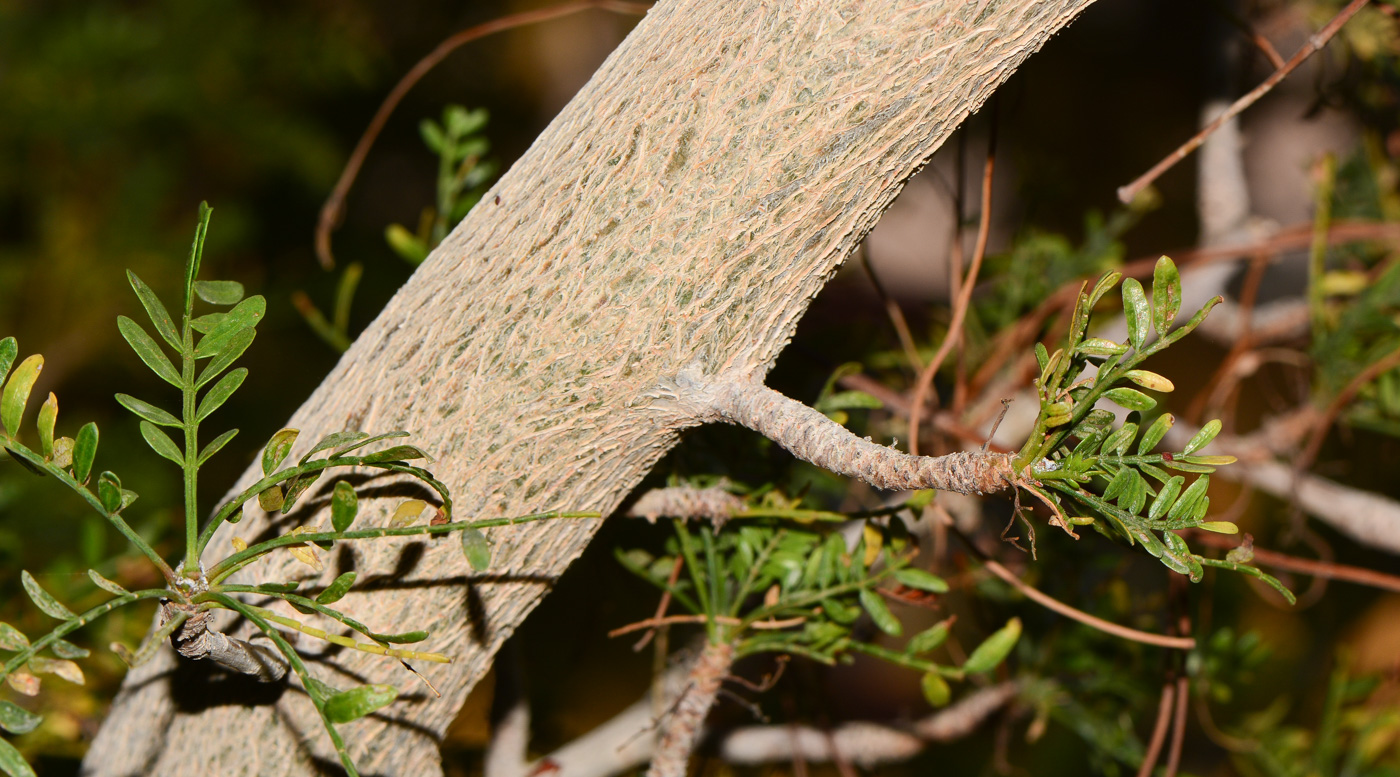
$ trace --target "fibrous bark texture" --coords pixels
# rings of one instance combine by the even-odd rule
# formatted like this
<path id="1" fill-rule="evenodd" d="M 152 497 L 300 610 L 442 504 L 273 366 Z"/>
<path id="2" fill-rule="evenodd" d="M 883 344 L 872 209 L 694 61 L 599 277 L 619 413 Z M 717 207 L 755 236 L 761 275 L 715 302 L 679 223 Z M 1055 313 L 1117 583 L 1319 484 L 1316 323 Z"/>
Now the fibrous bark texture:
<path id="1" fill-rule="evenodd" d="M 307 446 L 331 431 L 408 429 L 437 460 L 433 469 L 455 492 L 459 518 L 522 514 L 553 508 L 610 512 L 694 420 L 655 399 L 663 381 L 695 363 L 704 375 L 742 375 L 761 382 L 810 300 L 940 143 L 1025 59 L 1093 0 L 837 0 L 662 0 L 527 152 L 415 274 L 291 420 Z M 457 656 L 453 664 L 422 668 L 443 695 L 433 700 L 396 662 L 348 651 L 313 652 L 313 671 L 340 688 L 366 681 L 397 683 L 406 693 L 394 706 L 342 729 L 363 774 L 428 776 L 440 772 L 437 741 L 498 648 L 594 535 L 596 521 L 558 522 L 493 531 L 492 569 L 473 575 L 453 541 L 361 543 L 320 576 L 325 584 L 349 562 L 378 586 L 342 599 L 345 609 L 378 630 L 431 628 L 431 649 Z M 225 699 L 175 705 L 168 680 L 173 657 L 168 653 L 131 674 L 84 766 L 88 775 L 304 775 L 335 759 L 310 704 L 298 689 L 253 709 Z M 284 553 L 241 572 L 241 580 L 285 581 L 310 574 Z M 236 529 L 245 538 L 293 524 L 251 513 Z M 361 521 L 383 520 L 388 501 L 365 504 Z M 210 547 L 228 548 L 227 526 Z"/>
<path id="2" fill-rule="evenodd" d="M 848 475 L 886 490 L 936 489 L 968 494 L 986 494 L 1009 488 L 1015 480 L 1010 455 L 998 453 L 958 452 L 938 457 L 911 455 L 858 437 L 816 410 L 755 382 L 707 379 L 687 369 L 663 393 L 700 419 L 723 421 L 758 431 L 801 459 L 838 474 Z"/>
<path id="3" fill-rule="evenodd" d="M 723 681 L 728 676 L 734 660 L 734 649 L 732 643 L 706 644 L 688 675 L 686 686 L 674 705 L 661 719 L 662 731 L 646 777 L 685 777 L 691 755 L 701 736 L 704 721 L 717 696 Z"/>

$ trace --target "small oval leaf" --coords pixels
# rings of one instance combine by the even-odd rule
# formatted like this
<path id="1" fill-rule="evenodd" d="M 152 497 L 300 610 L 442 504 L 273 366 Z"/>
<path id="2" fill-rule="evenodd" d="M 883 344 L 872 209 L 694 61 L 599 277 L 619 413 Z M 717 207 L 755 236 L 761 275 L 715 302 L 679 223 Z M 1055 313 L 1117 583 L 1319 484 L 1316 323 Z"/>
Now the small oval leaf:
<path id="1" fill-rule="evenodd" d="M 1141 351 L 1145 343 L 1151 322 L 1151 310 L 1140 282 L 1130 277 L 1122 283 L 1122 293 L 1125 317 L 1130 342 L 1135 350 Z"/>
<path id="2" fill-rule="evenodd" d="M 198 460 L 200 466 L 216 453 L 237 435 L 239 429 L 232 429 L 218 436 L 212 441 L 200 452 Z"/>
<path id="3" fill-rule="evenodd" d="M 153 450 L 163 457 L 180 466 L 184 465 L 183 455 L 174 441 L 156 425 L 143 419 L 140 423 L 140 430 L 143 438 Z"/>
<path id="4" fill-rule="evenodd" d="M 1182 451 L 1182 455 L 1188 455 L 1208 445 L 1221 432 L 1222 424 L 1219 419 L 1213 419 L 1203 426 L 1188 442 Z"/>
<path id="5" fill-rule="evenodd" d="M 951 624 L 951 619 L 937 623 L 928 629 L 920 632 L 910 639 L 905 648 L 906 653 L 917 655 L 929 652 L 938 648 L 946 641 Z"/>
<path id="6" fill-rule="evenodd" d="M 350 590 L 356 579 L 357 575 L 356 571 L 349 571 L 340 575 L 320 594 L 314 599 L 321 604 L 331 604 L 340 600 Z"/>
<path id="7" fill-rule="evenodd" d="M 57 657 L 65 659 L 77 659 L 86 658 L 91 655 L 90 651 L 65 640 L 57 639 L 49 646 Z"/>
<path id="8" fill-rule="evenodd" d="M 123 337 L 138 356 L 155 374 L 176 387 L 183 388 L 183 378 L 157 343 L 146 331 L 130 318 L 123 316 L 118 316 L 118 328 Z"/>
<path id="9" fill-rule="evenodd" d="M 1147 395 L 1134 389 L 1123 387 L 1118 387 L 1105 392 L 1103 396 L 1110 401 L 1128 410 L 1136 410 L 1140 412 L 1145 412 L 1155 407 L 1156 401 Z"/>
<path id="10" fill-rule="evenodd" d="M 284 428 L 275 433 L 265 447 L 262 459 L 262 469 L 265 475 L 271 475 L 282 462 L 287 458 L 296 439 L 299 434 L 299 430 L 291 428 Z"/>
<path id="11" fill-rule="evenodd" d="M 462 531 L 461 541 L 464 554 L 470 566 L 478 572 L 483 571 L 489 568 L 491 553 L 489 540 L 483 532 L 474 528 L 468 528 Z"/>
<path id="12" fill-rule="evenodd" d="M 27 637 L 17 629 L 7 623 L 0 622 L 0 649 L 11 651 L 19 651 L 28 648 L 30 643 Z"/>
<path id="13" fill-rule="evenodd" d="M 400 504 L 387 523 L 390 528 L 398 528 L 412 525 L 428 505 L 424 500 L 410 499 Z"/>
<path id="14" fill-rule="evenodd" d="M 41 407 L 38 416 L 37 424 L 42 453 L 45 458 L 52 458 L 54 450 L 54 431 L 58 410 L 58 404 L 55 394 L 50 392 L 46 400 Z"/>
<path id="15" fill-rule="evenodd" d="M 1004 627 L 991 635 L 969 655 L 963 666 L 964 672 L 968 674 L 981 674 L 992 670 L 1006 658 L 1018 640 L 1022 629 L 1020 618 L 1011 618 Z"/>
<path id="16" fill-rule="evenodd" d="M 893 576 L 900 584 L 919 590 L 934 593 L 946 593 L 949 589 L 948 584 L 941 578 L 922 569 L 907 567 L 894 571 Z"/>
<path id="17" fill-rule="evenodd" d="M 1163 413 L 1147 429 L 1138 447 L 1138 455 L 1145 455 L 1157 446 L 1174 423 L 1174 416 L 1170 413 Z"/>
<path id="18" fill-rule="evenodd" d="M 242 284 L 235 281 L 224 281 L 206 280 L 193 283 L 193 289 L 199 298 L 211 304 L 226 306 L 235 304 L 242 299 L 244 292 Z"/>
<path id="19" fill-rule="evenodd" d="M 1203 530 L 1221 534 L 1232 535 L 1239 533 L 1239 528 L 1236 524 L 1226 521 L 1213 521 L 1209 522 L 1202 522 L 1196 528 Z"/>
<path id="20" fill-rule="evenodd" d="M 1127 372 L 1124 377 L 1145 388 L 1159 392 L 1168 393 L 1174 391 L 1174 384 L 1167 378 L 1151 371 L 1134 369 Z"/>
<path id="21" fill-rule="evenodd" d="M 34 384 L 43 368 L 45 358 L 39 354 L 33 354 L 20 363 L 4 386 L 3 390 L 0 394 L 0 420 L 10 438 L 18 438 L 24 411 Z"/>
<path id="22" fill-rule="evenodd" d="M 335 694 L 325 700 L 324 709 L 326 716 L 331 722 L 341 724 L 356 720 L 388 705 L 397 698 L 398 692 L 393 686 L 384 684 L 362 686 Z"/>
<path id="23" fill-rule="evenodd" d="M 25 590 L 38 609 L 54 618 L 62 620 L 71 620 L 77 616 L 41 587 L 27 570 L 22 570 L 21 581 Z"/>
<path id="24" fill-rule="evenodd" d="M 42 720 L 41 716 L 35 714 L 9 701 L 0 701 L 0 727 L 12 734 L 20 735 L 28 733 L 36 728 Z"/>
<path id="25" fill-rule="evenodd" d="M 1153 293 L 1153 323 L 1159 338 L 1165 338 L 1169 332 L 1181 306 L 1181 281 L 1176 267 L 1169 257 L 1161 256 L 1154 269 L 1152 295 Z"/>
<path id="26" fill-rule="evenodd" d="M 265 511 L 269 513 L 277 512 L 283 505 L 285 500 L 285 496 L 280 485 L 274 485 L 258 493 L 258 498 L 259 506 Z"/>
<path id="27" fill-rule="evenodd" d="M 75 480 L 80 483 L 86 483 L 91 471 L 99 441 L 98 427 L 92 421 L 80 428 L 75 441 L 73 451 L 73 472 Z"/>
<path id="28" fill-rule="evenodd" d="M 109 513 L 119 512 L 122 507 L 122 490 L 119 478 L 113 472 L 105 471 L 99 475 L 97 485 L 98 499 Z"/>
<path id="29" fill-rule="evenodd" d="M 102 589 L 117 596 L 122 596 L 127 595 L 129 591 L 117 583 L 104 577 L 93 569 L 89 569 L 87 573 L 93 583 Z"/>
<path id="30" fill-rule="evenodd" d="M 248 373 L 247 368 L 239 368 L 230 372 L 217 382 L 204 396 L 200 401 L 196 413 L 196 421 L 202 421 L 220 407 L 241 385 Z"/>
<path id="31" fill-rule="evenodd" d="M 345 481 L 338 481 L 334 487 L 331 500 L 331 519 L 333 527 L 337 532 L 347 531 L 354 521 L 358 512 L 358 497 L 352 485 Z"/>
<path id="32" fill-rule="evenodd" d="M 134 272 L 128 269 L 127 274 L 129 282 L 152 321 L 158 334 L 175 349 L 179 350 L 181 346 L 181 341 L 173 320 L 168 311 L 153 290 L 137 277 Z"/>
<path id="33" fill-rule="evenodd" d="M 35 773 L 19 751 L 7 741 L 0 739 L 0 769 L 11 777 L 35 777 Z M 37 693 L 37 687 L 34 692 Z"/>
<path id="34" fill-rule="evenodd" d="M 951 698 L 951 690 L 945 679 L 936 672 L 931 671 L 924 674 L 921 680 L 921 689 L 926 700 L 930 705 L 936 708 L 945 706 Z"/>
<path id="35" fill-rule="evenodd" d="M 870 615 L 872 620 L 880 630 L 892 636 L 899 636 L 902 632 L 902 625 L 889 609 L 879 594 L 870 588 L 860 588 L 858 597 L 863 608 Z"/>

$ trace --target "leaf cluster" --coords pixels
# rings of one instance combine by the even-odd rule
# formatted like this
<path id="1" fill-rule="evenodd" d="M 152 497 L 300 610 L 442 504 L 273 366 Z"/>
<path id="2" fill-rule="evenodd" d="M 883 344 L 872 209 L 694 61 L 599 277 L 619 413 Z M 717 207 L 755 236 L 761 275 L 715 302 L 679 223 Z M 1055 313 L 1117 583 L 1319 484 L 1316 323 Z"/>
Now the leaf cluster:
<path id="1" fill-rule="evenodd" d="M 951 618 L 910 637 L 902 650 L 887 649 L 868 638 L 867 621 L 892 638 L 904 635 L 903 625 L 887 604 L 887 599 L 920 598 L 948 592 L 946 581 L 910 563 L 917 552 L 901 519 L 894 517 L 883 523 L 867 521 L 853 549 L 838 529 L 773 517 L 752 518 L 747 513 L 716 532 L 693 531 L 682 521 L 674 521 L 674 534 L 660 556 L 637 549 L 617 552 L 617 559 L 630 571 L 669 594 L 685 610 L 704 617 L 709 640 L 734 644 L 737 657 L 764 652 L 802 655 L 824 663 L 849 662 L 856 652 L 871 655 L 923 673 L 922 687 L 928 701 L 936 707 L 948 703 L 952 693 L 947 681 L 987 673 L 1000 665 L 1018 641 L 1022 625 L 1016 617 L 988 637 L 959 665 L 940 663 L 932 657 L 950 634 Z M 681 563 L 684 572 L 671 581 L 674 566 Z"/>

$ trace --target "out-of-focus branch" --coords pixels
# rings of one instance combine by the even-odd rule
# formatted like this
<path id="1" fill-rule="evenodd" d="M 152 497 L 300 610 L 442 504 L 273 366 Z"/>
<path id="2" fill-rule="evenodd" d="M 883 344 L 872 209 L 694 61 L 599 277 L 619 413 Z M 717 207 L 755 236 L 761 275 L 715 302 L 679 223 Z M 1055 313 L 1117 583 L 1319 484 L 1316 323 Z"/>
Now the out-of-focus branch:
<path id="1" fill-rule="evenodd" d="M 846 723 L 829 730 L 801 725 L 748 726 L 735 729 L 724 735 L 719 744 L 720 755 L 727 763 L 748 765 L 787 762 L 798 759 L 810 762 L 830 762 L 837 756 L 865 769 L 906 760 L 919 753 L 931 743 L 953 741 L 967 736 L 992 714 L 1014 698 L 1018 689 L 1015 682 L 1007 682 L 980 690 L 941 711 L 919 720 L 906 728 L 861 721 Z"/>

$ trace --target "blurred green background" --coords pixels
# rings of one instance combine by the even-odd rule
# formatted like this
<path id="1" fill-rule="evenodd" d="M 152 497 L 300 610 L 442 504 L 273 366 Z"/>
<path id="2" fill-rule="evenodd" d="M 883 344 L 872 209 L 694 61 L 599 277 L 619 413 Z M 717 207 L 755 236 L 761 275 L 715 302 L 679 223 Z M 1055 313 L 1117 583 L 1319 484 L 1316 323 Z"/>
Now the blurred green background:
<path id="1" fill-rule="evenodd" d="M 117 335 L 115 317 L 138 309 L 122 272 L 130 267 L 164 296 L 173 294 L 201 199 L 214 206 L 203 277 L 238 280 L 270 302 L 259 339 L 241 362 L 252 371 L 242 390 L 215 420 L 242 433 L 201 477 L 201 502 L 211 506 L 335 363 L 338 355 L 310 331 L 290 302 L 298 290 L 328 309 L 338 275 L 320 270 L 311 248 L 317 214 L 357 138 L 395 80 L 450 32 L 537 4 L 356 1 L 259 2 L 147 0 L 113 3 L 0 0 L 0 334 L 18 336 L 21 354 L 42 352 L 48 361 L 35 393 L 59 395 L 61 434 L 91 419 L 103 428 L 98 467 L 113 467 L 142 498 L 129 513 L 138 529 L 172 552 L 180 483 L 175 469 L 147 451 L 134 420 L 111 400 L 114 392 L 164 399 L 170 389 L 142 368 Z M 1005 165 L 1003 254 L 1030 235 L 1063 235 L 1064 252 L 1086 240 L 1085 213 L 1114 211 L 1114 191 L 1194 132 L 1200 101 L 1212 91 L 1206 50 L 1221 9 L 1206 2 L 1103 0 L 1035 57 L 1000 93 L 999 139 Z M 414 226 L 433 199 L 438 162 L 419 138 L 418 123 L 452 103 L 489 110 L 492 155 L 507 168 L 636 21 L 633 17 L 593 12 L 482 40 L 452 55 L 407 96 L 367 160 L 334 243 L 340 265 L 365 265 L 350 330 L 361 329 L 413 270 L 387 247 L 383 230 L 394 222 Z M 656 599 L 614 564 L 607 546 L 656 540 L 645 527 L 612 526 L 523 630 L 543 744 L 559 743 L 629 703 L 645 688 L 650 660 L 600 636 L 606 629 L 647 616 Z M 98 601 L 82 571 L 89 566 L 133 584 L 151 573 L 132 556 L 105 562 L 120 540 L 68 496 L 0 462 L 0 618 L 32 634 L 47 625 L 19 594 L 18 571 L 26 568 L 75 609 Z M 1273 648 L 1272 687 L 1246 692 L 1242 708 L 1262 709 L 1278 696 L 1281 676 L 1311 726 L 1333 669 L 1338 636 L 1369 645 L 1377 639 L 1371 621 L 1400 620 L 1394 602 L 1351 587 L 1333 592 L 1339 604 L 1299 615 L 1260 605 L 1239 579 L 1221 582 L 1215 621 L 1258 630 Z M 1358 22 L 1349 44 L 1360 57 L 1333 56 L 1300 87 L 1313 101 L 1303 111 L 1336 111 L 1357 126 L 1346 152 L 1369 139 L 1380 155 L 1359 179 L 1374 182 L 1390 162 L 1396 115 L 1393 32 L 1378 12 Z M 833 366 L 893 348 L 883 312 L 856 277 L 843 276 L 821 297 L 771 384 L 809 401 Z M 150 613 L 134 611 L 88 631 L 81 642 L 95 649 L 84 688 L 46 682 L 49 723 L 25 741 L 48 775 L 75 773 L 75 765 L 121 675 L 121 664 L 101 646 L 114 639 L 137 641 Z M 1158 182 L 1162 203 L 1112 248 L 1121 259 L 1190 247 L 1196 242 L 1193 165 L 1187 162 Z M 1392 463 L 1400 453 L 1391 437 L 1361 434 L 1329 448 L 1330 475 L 1398 493 Z M 1061 725 L 1035 748 L 1017 741 L 1011 757 L 1019 774 L 1081 774 L 1092 768 L 1070 727 Z M 1125 590 L 1126 571 L 1096 557 L 1106 546 L 1070 547 L 1055 537 L 1041 553 L 1042 562 L 1106 567 L 1079 592 L 1088 600 L 1161 596 Z M 460 773 L 468 773 L 483 740 L 484 691 L 475 695 L 447 747 Z M 718 430 L 662 469 L 719 472 L 733 447 L 753 444 Z M 1054 655 L 1098 655 L 1121 663 L 1099 680 L 1110 685 L 1140 668 L 1137 658 L 1074 631 Z M 944 750 L 897 773 L 920 774 L 932 763 L 963 763 L 969 775 L 989 768 L 990 735 Z M 1223 354 L 1207 344 L 1158 370 L 1187 386 L 1193 366 Z M 1345 561 L 1396 571 L 1395 560 L 1328 535 Z M 1246 10 L 1325 19 L 1335 5 L 1264 3 Z M 1221 754 L 1196 734 L 1203 773 L 1232 773 Z M 1104 691 L 1135 710 L 1156 704 L 1137 687 Z M 877 708 L 921 715 L 913 677 L 907 695 Z M 775 710 L 804 709 L 799 691 L 774 697 Z M 1283 507 L 1265 501 L 1256 520 L 1274 526 Z M 1025 609 L 1047 637 L 1065 624 Z M 936 327 L 937 314 L 911 312 L 920 333 Z M 781 459 L 768 478 L 804 477 Z M 1376 198 L 1395 187 L 1391 180 L 1377 183 Z"/>

